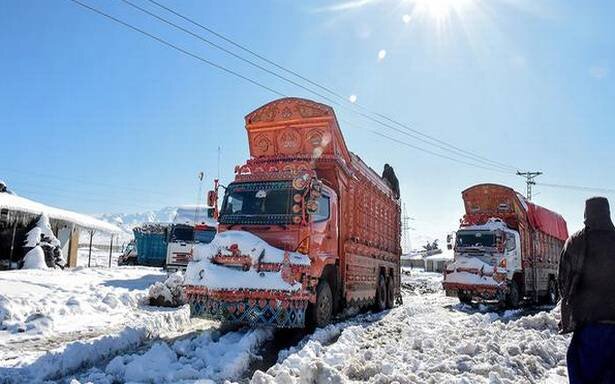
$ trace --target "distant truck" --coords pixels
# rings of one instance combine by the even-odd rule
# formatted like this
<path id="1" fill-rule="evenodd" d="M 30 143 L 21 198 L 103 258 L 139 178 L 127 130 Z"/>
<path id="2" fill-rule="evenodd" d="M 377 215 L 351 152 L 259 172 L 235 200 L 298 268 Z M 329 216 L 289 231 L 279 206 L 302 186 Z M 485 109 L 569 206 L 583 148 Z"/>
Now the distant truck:
<path id="1" fill-rule="evenodd" d="M 171 273 L 179 271 L 185 271 L 187 265 L 191 258 L 195 244 L 209 244 L 213 239 L 217 230 L 217 223 L 214 217 L 214 208 L 197 204 L 196 206 L 183 206 L 178 208 L 170 233 L 166 254 L 166 268 L 167 272 Z"/>
<path id="2" fill-rule="evenodd" d="M 554 304 L 558 301 L 557 277 L 560 253 L 568 234 L 566 221 L 558 214 L 528 201 L 520 194 L 508 187 L 494 184 L 480 184 L 463 191 L 462 195 L 466 212 L 455 235 L 454 262 L 448 265 L 444 274 L 443 286 L 448 296 L 457 296 L 461 302 L 468 303 L 473 300 L 501 302 L 515 308 L 526 297 L 536 302 L 543 301 Z"/>
<path id="3" fill-rule="evenodd" d="M 236 167 L 234 181 L 227 186 L 218 219 L 219 223 L 218 234 L 211 244 L 195 248 L 193 261 L 188 264 L 185 281 L 185 290 L 193 315 L 213 318 L 232 323 L 293 328 L 326 325 L 342 308 L 371 306 L 378 310 L 393 307 L 400 297 L 400 241 L 401 231 L 399 194 L 392 169 L 388 168 L 387 179 L 383 179 L 357 156 L 348 150 L 332 108 L 309 100 L 294 98 L 284 98 L 262 106 L 245 117 L 251 158 L 243 165 Z M 215 203 L 218 192 L 210 191 L 210 202 Z"/>

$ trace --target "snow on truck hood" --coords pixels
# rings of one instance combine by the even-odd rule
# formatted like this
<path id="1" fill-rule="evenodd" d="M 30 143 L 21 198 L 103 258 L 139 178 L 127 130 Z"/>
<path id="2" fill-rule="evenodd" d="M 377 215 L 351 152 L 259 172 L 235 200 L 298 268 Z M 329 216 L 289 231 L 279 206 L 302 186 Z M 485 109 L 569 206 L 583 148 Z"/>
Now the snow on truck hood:
<path id="1" fill-rule="evenodd" d="M 291 284 L 283 280 L 280 272 L 258 272 L 255 267 L 259 262 L 280 264 L 284 262 L 285 251 L 271 246 L 259 237 L 248 232 L 232 230 L 216 234 L 211 243 L 194 245 L 193 260 L 187 265 L 185 284 L 201 286 L 216 290 L 251 289 L 264 289 L 273 290 L 296 291 L 302 287 L 300 283 Z M 231 249 L 236 246 L 242 256 L 248 256 L 252 262 L 252 267 L 247 271 L 213 263 L 212 258 L 217 255 L 228 256 L 234 255 Z M 310 266 L 310 260 L 307 256 L 296 252 L 288 252 L 289 265 Z"/>

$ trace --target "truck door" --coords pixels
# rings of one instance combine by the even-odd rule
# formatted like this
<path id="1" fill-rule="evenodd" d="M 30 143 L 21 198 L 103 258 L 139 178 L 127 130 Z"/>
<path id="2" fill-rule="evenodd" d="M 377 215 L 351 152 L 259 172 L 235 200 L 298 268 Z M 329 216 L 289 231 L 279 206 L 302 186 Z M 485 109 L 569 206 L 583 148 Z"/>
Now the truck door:
<path id="1" fill-rule="evenodd" d="M 338 216 L 337 197 L 334 191 L 330 188 L 323 186 L 321 195 L 318 199 L 318 210 L 311 215 L 311 235 L 310 254 L 323 257 L 337 257 L 338 245 Z"/>

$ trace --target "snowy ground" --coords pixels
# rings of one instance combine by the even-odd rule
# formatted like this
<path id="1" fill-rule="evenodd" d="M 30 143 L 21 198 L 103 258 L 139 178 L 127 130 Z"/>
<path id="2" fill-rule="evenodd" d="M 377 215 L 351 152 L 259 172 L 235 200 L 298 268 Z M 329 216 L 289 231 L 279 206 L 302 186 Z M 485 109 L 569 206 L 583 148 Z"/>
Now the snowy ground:
<path id="1" fill-rule="evenodd" d="M 92 248 L 91 257 L 89 251 L 89 247 L 81 245 L 78 249 L 78 253 L 77 266 L 88 267 L 88 259 L 90 259 L 90 267 L 109 267 L 109 250 L 102 249 L 97 247 L 93 245 Z M 113 251 L 111 255 L 111 266 L 113 267 L 117 266 L 118 258 L 121 254 L 121 252 Z"/>
<path id="2" fill-rule="evenodd" d="M 0 273 L 0 382 L 32 382 L 59 378 L 122 352 L 130 351 L 153 339 L 188 332 L 197 327 L 211 327 L 212 322 L 192 322 L 189 316 L 189 308 L 166 309 L 149 307 L 145 299 L 149 285 L 165 279 L 166 275 L 161 269 L 141 267 L 116 267 L 112 268 L 78 268 L 71 270 L 15 270 Z"/>
<path id="3" fill-rule="evenodd" d="M 558 335 L 556 314 L 548 308 L 499 311 L 487 306 L 474 307 L 459 305 L 455 299 L 445 297 L 441 289 L 441 274 L 412 271 L 412 275 L 403 274 L 404 304 L 390 311 L 376 314 L 363 314 L 341 321 L 308 335 L 262 329 L 225 330 L 215 323 L 208 329 L 142 344 L 128 353 L 119 353 L 71 373 L 57 376 L 67 383 L 109 383 L 129 382 L 162 383 L 221 383 L 226 381 L 258 384 L 281 383 L 468 383 L 566 383 L 565 352 L 570 338 Z"/>

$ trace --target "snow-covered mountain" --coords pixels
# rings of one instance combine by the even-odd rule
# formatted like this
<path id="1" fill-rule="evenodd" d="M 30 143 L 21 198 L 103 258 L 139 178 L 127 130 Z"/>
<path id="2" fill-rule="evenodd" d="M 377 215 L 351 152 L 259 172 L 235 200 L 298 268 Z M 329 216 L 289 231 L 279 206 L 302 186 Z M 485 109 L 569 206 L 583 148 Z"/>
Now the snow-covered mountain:
<path id="1" fill-rule="evenodd" d="M 166 207 L 158 210 L 151 210 L 143 212 L 133 213 L 104 213 L 96 216 L 100 219 L 119 226 L 130 233 L 134 227 L 135 227 L 145 223 L 169 223 L 173 221 L 179 207 Z"/>

